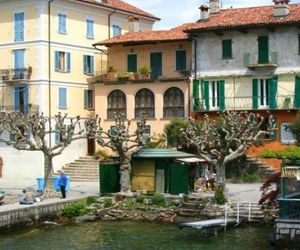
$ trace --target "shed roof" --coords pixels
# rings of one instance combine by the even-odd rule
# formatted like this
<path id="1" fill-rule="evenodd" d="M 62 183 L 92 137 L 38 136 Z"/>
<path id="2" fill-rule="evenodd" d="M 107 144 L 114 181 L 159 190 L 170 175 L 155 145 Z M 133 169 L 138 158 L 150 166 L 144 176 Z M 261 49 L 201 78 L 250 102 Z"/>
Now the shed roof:
<path id="1" fill-rule="evenodd" d="M 133 157 L 134 158 L 186 158 L 195 157 L 195 155 L 180 151 L 177 151 L 169 149 L 142 149 L 134 154 Z"/>

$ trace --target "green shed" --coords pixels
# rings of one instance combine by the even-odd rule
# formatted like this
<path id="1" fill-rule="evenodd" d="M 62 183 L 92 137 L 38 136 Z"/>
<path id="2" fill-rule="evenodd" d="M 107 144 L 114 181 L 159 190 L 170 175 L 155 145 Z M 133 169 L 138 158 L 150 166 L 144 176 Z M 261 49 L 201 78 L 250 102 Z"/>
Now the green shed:
<path id="1" fill-rule="evenodd" d="M 187 194 L 189 191 L 189 164 L 187 163 L 178 161 L 178 159 L 192 158 L 195 159 L 195 156 L 184 152 L 167 149 L 142 149 L 133 155 L 132 166 L 133 169 L 132 174 L 132 191 L 145 191 L 151 193 L 157 192 L 160 193 L 168 193 L 176 195 L 183 193 Z"/>

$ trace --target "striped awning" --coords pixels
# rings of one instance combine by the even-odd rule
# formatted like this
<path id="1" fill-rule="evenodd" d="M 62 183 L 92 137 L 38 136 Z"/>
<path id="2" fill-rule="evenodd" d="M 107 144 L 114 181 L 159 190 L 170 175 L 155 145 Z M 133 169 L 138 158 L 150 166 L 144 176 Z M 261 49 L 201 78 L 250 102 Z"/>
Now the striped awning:
<path id="1" fill-rule="evenodd" d="M 295 179 L 300 180 L 300 168 L 298 167 L 284 167 L 282 170 L 281 175 L 282 177 L 289 178 L 297 178 Z"/>

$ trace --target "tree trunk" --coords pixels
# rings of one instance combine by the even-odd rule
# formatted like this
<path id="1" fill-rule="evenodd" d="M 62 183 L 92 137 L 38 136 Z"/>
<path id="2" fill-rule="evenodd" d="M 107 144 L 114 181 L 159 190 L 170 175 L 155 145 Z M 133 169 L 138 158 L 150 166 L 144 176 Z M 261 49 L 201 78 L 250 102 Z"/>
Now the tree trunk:
<path id="1" fill-rule="evenodd" d="M 129 152 L 123 153 L 125 154 L 120 155 L 120 189 L 121 193 L 126 194 L 131 194 L 131 156 Z"/>
<path id="2" fill-rule="evenodd" d="M 53 157 L 47 156 L 49 155 L 44 154 L 44 189 L 43 198 L 49 198 L 57 196 L 54 190 L 52 178 L 53 176 L 52 158 Z"/>
<path id="3" fill-rule="evenodd" d="M 216 181 L 218 186 L 223 186 L 221 187 L 225 188 L 226 182 L 226 177 L 225 166 L 223 162 L 217 162 L 216 165 L 216 176 L 217 180 Z"/>

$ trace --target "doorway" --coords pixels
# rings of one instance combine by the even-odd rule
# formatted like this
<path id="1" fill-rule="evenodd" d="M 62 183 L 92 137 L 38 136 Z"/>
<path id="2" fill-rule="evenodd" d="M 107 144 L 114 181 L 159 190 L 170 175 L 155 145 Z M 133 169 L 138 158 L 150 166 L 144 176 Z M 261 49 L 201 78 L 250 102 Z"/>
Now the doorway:
<path id="1" fill-rule="evenodd" d="M 95 153 L 95 139 L 87 139 L 87 151 L 88 155 L 94 155 Z"/>
<path id="2" fill-rule="evenodd" d="M 3 165 L 3 160 L 0 156 L 0 179 L 2 177 Z"/>

